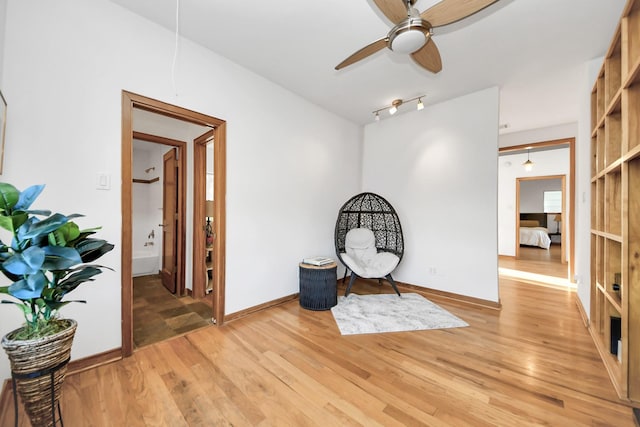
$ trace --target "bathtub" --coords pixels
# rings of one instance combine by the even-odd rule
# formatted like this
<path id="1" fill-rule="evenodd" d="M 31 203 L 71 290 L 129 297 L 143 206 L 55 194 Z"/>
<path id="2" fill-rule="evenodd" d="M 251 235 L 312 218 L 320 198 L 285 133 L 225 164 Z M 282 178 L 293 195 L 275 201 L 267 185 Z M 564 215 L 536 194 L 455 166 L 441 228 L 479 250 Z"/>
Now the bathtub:
<path id="1" fill-rule="evenodd" d="M 160 267 L 160 256 L 153 250 L 141 250 L 133 252 L 132 263 L 132 277 L 148 275 L 158 274 Z"/>

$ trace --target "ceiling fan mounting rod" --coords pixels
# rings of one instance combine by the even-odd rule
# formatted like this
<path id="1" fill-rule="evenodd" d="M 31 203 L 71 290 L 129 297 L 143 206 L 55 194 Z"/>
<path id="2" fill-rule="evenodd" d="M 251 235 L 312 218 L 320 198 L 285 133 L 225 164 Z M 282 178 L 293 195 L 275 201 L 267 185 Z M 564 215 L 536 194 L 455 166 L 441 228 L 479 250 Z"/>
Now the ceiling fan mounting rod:
<path id="1" fill-rule="evenodd" d="M 416 0 L 404 0 L 404 3 L 406 7 L 407 13 L 407 18 L 419 18 L 420 14 L 418 10 L 412 7 L 415 4 Z"/>

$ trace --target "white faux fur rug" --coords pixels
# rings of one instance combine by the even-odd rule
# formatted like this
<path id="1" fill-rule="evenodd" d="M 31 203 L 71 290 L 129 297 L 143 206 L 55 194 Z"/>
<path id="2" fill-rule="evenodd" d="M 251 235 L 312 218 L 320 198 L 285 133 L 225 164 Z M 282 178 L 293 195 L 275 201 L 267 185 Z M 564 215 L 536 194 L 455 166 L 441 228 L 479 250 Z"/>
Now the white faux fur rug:
<path id="1" fill-rule="evenodd" d="M 470 326 L 467 323 L 435 304 L 418 294 L 412 293 L 403 293 L 401 298 L 396 294 L 382 294 L 360 295 L 351 293 L 348 297 L 340 296 L 337 305 L 331 308 L 332 313 L 342 335 L 423 330 L 462 327 Z"/>

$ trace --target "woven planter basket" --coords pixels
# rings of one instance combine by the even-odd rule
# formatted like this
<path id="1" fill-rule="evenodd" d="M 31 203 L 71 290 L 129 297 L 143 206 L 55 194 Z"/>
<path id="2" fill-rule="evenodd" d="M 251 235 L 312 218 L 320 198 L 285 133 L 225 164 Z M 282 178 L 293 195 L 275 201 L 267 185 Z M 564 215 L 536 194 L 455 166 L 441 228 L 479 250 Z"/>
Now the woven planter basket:
<path id="1" fill-rule="evenodd" d="M 60 365 L 69 360 L 73 340 L 77 326 L 77 321 L 69 319 L 63 319 L 69 324 L 68 328 L 56 334 L 41 338 L 29 340 L 13 340 L 12 338 L 22 327 L 7 334 L 2 338 L 1 345 L 9 357 L 11 369 L 14 374 L 22 375 L 45 371 Z M 33 426 L 53 426 L 54 422 L 52 411 L 51 378 L 50 373 L 35 378 L 23 379 L 17 377 L 16 382 L 17 390 L 24 404 L 26 412 L 30 419 Z M 57 407 L 60 396 L 62 384 L 67 370 L 66 364 L 53 372 L 54 405 Z"/>

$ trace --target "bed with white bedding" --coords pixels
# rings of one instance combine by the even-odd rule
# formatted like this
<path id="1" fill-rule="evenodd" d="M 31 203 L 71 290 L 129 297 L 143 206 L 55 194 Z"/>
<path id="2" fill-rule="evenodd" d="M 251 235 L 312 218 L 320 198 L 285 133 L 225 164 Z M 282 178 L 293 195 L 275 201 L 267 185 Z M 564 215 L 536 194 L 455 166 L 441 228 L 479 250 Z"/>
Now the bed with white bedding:
<path id="1" fill-rule="evenodd" d="M 551 240 L 548 234 L 548 230 L 544 227 L 526 227 L 520 226 L 519 231 L 519 241 L 520 245 L 534 246 L 539 247 L 545 249 L 549 249 L 551 242 Z"/>

